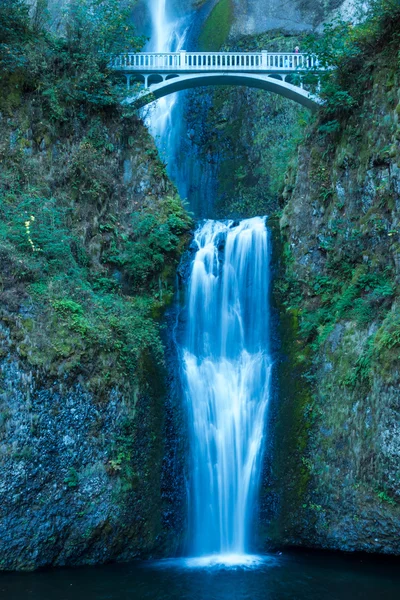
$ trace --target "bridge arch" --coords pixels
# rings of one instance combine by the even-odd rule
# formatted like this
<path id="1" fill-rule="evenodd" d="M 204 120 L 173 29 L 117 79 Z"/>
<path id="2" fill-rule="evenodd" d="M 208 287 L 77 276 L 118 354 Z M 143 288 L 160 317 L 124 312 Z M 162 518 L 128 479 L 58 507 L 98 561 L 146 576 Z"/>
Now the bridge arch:
<path id="1" fill-rule="evenodd" d="M 198 87 L 211 86 L 244 86 L 259 89 L 278 94 L 296 102 L 312 110 L 316 110 L 321 103 L 320 98 L 300 87 L 294 85 L 282 79 L 278 79 L 272 75 L 249 73 L 235 73 L 231 72 L 213 73 L 204 72 L 199 74 L 177 74 L 173 77 L 152 85 L 138 94 L 128 96 L 125 101 L 128 104 L 134 104 L 140 107 L 173 93 Z"/>

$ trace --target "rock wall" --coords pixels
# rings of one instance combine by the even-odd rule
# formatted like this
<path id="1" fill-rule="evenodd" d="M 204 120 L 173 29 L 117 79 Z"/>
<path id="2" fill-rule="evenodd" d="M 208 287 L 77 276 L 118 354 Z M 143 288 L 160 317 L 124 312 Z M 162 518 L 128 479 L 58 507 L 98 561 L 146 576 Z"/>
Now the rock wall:
<path id="1" fill-rule="evenodd" d="M 376 45 L 373 57 L 368 56 L 357 67 L 360 105 L 350 115 L 330 124 L 339 131 L 328 133 L 321 120 L 317 121 L 299 152 L 297 165 L 288 177 L 285 195 L 286 204 L 280 221 L 284 242 L 283 252 L 285 275 L 276 281 L 276 295 L 284 306 L 282 329 L 284 356 L 281 365 L 281 395 L 276 426 L 276 459 L 274 475 L 280 501 L 280 517 L 272 523 L 271 536 L 282 543 L 335 549 L 399 554 L 400 492 L 399 298 L 400 144 L 399 124 L 400 104 L 397 47 L 388 34 L 381 46 Z"/>
<path id="2" fill-rule="evenodd" d="M 343 0 L 330 0 L 326 2 L 322 0 L 292 0 L 288 2 L 281 0 L 233 0 L 235 20 L 232 30 L 232 36 L 245 35 L 252 35 L 276 29 L 291 33 L 310 30 L 318 26 L 331 12 L 336 10 L 343 4 Z"/>
<path id="3" fill-rule="evenodd" d="M 78 60 L 72 65 L 67 40 L 38 33 L 33 44 L 29 19 L 21 23 L 17 12 L 22 34 L 0 50 L 2 60 L 13 52 L 19 61 L 0 60 L 2 92 L 0 99 L 0 468 L 0 569 L 33 569 L 46 566 L 92 564 L 174 552 L 181 541 L 184 490 L 180 431 L 182 419 L 178 387 L 167 367 L 175 361 L 173 344 L 161 326 L 164 311 L 171 303 L 177 265 L 189 238 L 191 224 L 147 130 L 135 112 L 123 109 L 110 77 L 95 50 L 89 65 L 80 59 L 91 46 L 80 47 Z"/>
<path id="4" fill-rule="evenodd" d="M 175 427 L 182 418 L 177 385 L 171 372 L 168 376 L 162 359 L 153 354 L 151 341 L 146 352 L 127 370 L 122 367 L 124 342 L 109 320 L 106 327 L 111 337 L 105 345 L 95 333 L 101 322 L 90 325 L 77 308 L 81 323 L 69 321 L 68 312 L 53 312 L 57 302 L 69 302 L 66 296 L 54 301 L 32 292 L 35 285 L 46 287 L 44 275 L 32 271 L 32 266 L 2 238 L 0 245 L 1 266 L 0 355 L 0 460 L 2 475 L 0 490 L 0 569 L 32 569 L 45 566 L 91 564 L 173 552 L 181 542 L 184 485 L 182 457 L 178 454 L 181 434 Z M 113 172 L 113 185 L 118 194 L 104 206 L 76 210 L 80 216 L 73 227 L 85 240 L 86 250 L 92 258 L 88 281 L 100 270 L 105 278 L 103 251 L 108 235 L 104 218 L 124 221 L 128 236 L 130 215 L 151 198 L 154 207 L 175 190 L 163 175 L 151 140 L 141 124 L 134 121 L 129 124 L 129 134 L 136 137 L 135 149 L 118 147 L 119 126 L 110 126 L 109 133 L 120 156 Z M 26 122 L 25 107 L 10 117 L 2 114 L 2 157 L 25 149 L 30 165 L 31 182 L 44 183 L 57 194 L 71 194 L 70 184 L 62 182 L 59 168 L 71 162 L 87 132 L 84 128 L 69 139 L 46 137 L 46 142 L 36 145 L 32 133 L 38 125 L 32 113 Z M 127 304 L 116 317 L 123 327 L 141 328 L 141 336 L 157 330 L 161 304 L 152 318 L 138 305 L 135 320 L 123 322 L 130 300 L 125 295 Z M 175 360 L 173 343 L 165 338 L 168 365 Z M 133 351 L 139 339 L 127 343 Z M 90 295 L 76 287 L 75 294 Z M 31 129 L 22 127 L 27 121 Z M 35 211 L 37 221 L 42 216 Z"/>
<path id="5" fill-rule="evenodd" d="M 183 132 L 187 132 L 180 143 L 178 161 L 184 173 L 182 179 L 187 180 L 190 176 L 190 185 L 182 186 L 182 194 L 187 195 L 195 214 L 202 217 L 234 215 L 246 216 L 258 213 L 271 214 L 277 203 L 277 187 L 281 185 L 279 171 L 284 171 L 291 140 L 296 139 L 296 121 L 301 113 L 298 106 L 273 95 L 246 88 L 205 88 L 185 94 L 182 99 L 184 116 Z M 256 51 L 265 48 L 275 51 L 292 51 L 296 45 L 301 45 L 304 34 L 315 28 L 340 5 L 341 1 L 321 2 L 266 0 L 224 0 L 220 2 L 213 1 L 201 2 L 193 17 L 188 43 L 189 49 L 219 50 L 223 47 L 231 50 Z"/>
<path id="6" fill-rule="evenodd" d="M 232 32 L 233 36 L 242 35 L 254 35 L 269 30 L 278 29 L 290 31 L 309 30 L 312 26 L 313 15 L 303 16 L 298 3 L 296 0 L 284 3 L 284 10 L 282 0 L 233 0 L 235 20 Z"/>
<path id="7" fill-rule="evenodd" d="M 161 510 L 160 469 L 162 448 L 159 441 L 163 436 L 162 399 L 153 397 L 148 391 L 137 389 L 132 398 L 114 389 L 100 402 L 96 395 L 87 392 L 84 384 L 67 385 L 63 379 L 49 381 L 45 374 L 26 369 L 7 344 L 7 331 L 3 326 L 1 351 L 8 354 L 1 362 L 1 459 L 2 479 L 0 489 L 1 510 L 0 529 L 1 568 L 26 570 L 52 565 L 98 564 L 112 560 L 122 560 L 154 552 L 155 540 L 161 533 Z M 130 474 L 124 473 L 124 463 L 129 462 Z M 158 404 L 158 414 L 153 414 Z"/>

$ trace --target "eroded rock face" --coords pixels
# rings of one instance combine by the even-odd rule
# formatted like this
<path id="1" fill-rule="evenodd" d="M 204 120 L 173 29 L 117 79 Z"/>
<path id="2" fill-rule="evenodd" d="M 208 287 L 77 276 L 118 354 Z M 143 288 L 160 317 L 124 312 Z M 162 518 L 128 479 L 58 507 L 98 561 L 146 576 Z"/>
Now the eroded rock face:
<path id="1" fill-rule="evenodd" d="M 144 288 L 134 291 L 121 264 L 107 267 L 104 257 L 111 241 L 128 240 L 134 230 L 135 216 L 145 208 L 159 215 L 164 202 L 178 202 L 175 188 L 167 178 L 150 135 L 135 115 L 127 122 L 116 113 L 87 116 L 83 123 L 69 121 L 68 131 L 49 127 L 44 113 L 29 95 L 21 95 L 17 105 L 0 113 L 2 171 L 1 194 L 9 198 L 8 207 L 17 207 L 16 217 L 3 218 L 0 246 L 0 537 L 0 569 L 33 569 L 45 566 L 91 564 L 176 552 L 183 526 L 183 462 L 178 427 L 181 423 L 173 366 L 168 374 L 162 359 L 155 357 L 150 347 L 159 333 L 163 300 L 152 314 L 142 313 L 141 303 L 147 302 Z M 31 295 L 36 284 L 43 292 L 48 289 L 47 253 L 22 248 L 27 235 L 40 248 L 33 227 L 44 225 L 43 205 L 50 211 L 50 241 L 62 230 L 61 252 L 56 275 L 73 286 L 73 292 L 64 289 L 59 299 Z M 125 345 L 117 340 L 123 321 L 136 299 L 137 303 L 123 334 L 131 335 L 140 330 L 150 344 L 128 371 L 118 362 Z M 109 337 L 106 343 L 99 338 L 100 319 L 93 328 L 89 323 L 91 316 L 78 304 L 93 296 L 91 282 L 98 277 L 110 287 L 100 289 L 105 316 L 120 306 L 102 333 Z M 163 292 L 165 303 L 172 294 L 164 278 L 174 278 L 179 252 L 171 266 L 161 257 L 157 293 Z M 109 148 L 108 154 L 93 153 L 86 136 L 94 124 L 100 124 Z M 88 169 L 93 169 L 88 181 L 95 186 L 105 182 L 104 192 L 94 200 L 91 193 L 79 201 L 76 194 Z M 29 173 L 29 185 L 34 187 L 36 203 L 28 214 L 19 208 L 26 182 L 23 175 L 18 179 L 17 174 Z M 67 313 L 53 312 L 59 301 L 81 316 L 81 324 L 66 322 Z M 84 259 L 84 273 L 63 261 L 71 250 Z M 167 338 L 161 352 L 168 365 L 174 360 L 172 344 Z M 68 204 L 72 219 L 64 219 L 56 210 Z M 12 222 L 22 234 L 22 240 L 5 229 Z M 79 174 L 69 171 L 77 159 L 82 169 Z M 81 298 L 77 304 L 71 299 L 75 292 Z M 133 351 L 138 342 L 130 340 L 129 349 Z M 71 233 L 76 241 L 70 247 Z"/>
<path id="2" fill-rule="evenodd" d="M 147 385 L 135 388 L 131 395 L 116 388 L 100 399 L 86 390 L 84 383 L 69 384 L 66 378 L 49 379 L 44 372 L 29 370 L 16 358 L 9 345 L 10 339 L 6 326 L 1 327 L 1 349 L 3 356 L 0 367 L 1 388 L 0 401 L 1 470 L 0 495 L 0 568 L 8 570 L 32 570 L 40 567 L 91 564 L 176 552 L 184 524 L 184 512 L 181 505 L 184 501 L 183 463 L 184 425 L 176 397 L 177 392 L 172 375 L 163 384 L 163 373 L 149 372 Z M 172 349 L 168 354 L 168 365 L 172 364 Z M 176 431 L 178 421 L 183 429 Z"/>
<path id="3" fill-rule="evenodd" d="M 266 31 L 277 29 L 287 32 L 296 32 L 309 30 L 317 26 L 329 15 L 330 11 L 335 10 L 343 4 L 343 0 L 330 0 L 326 2 L 319 0 L 292 0 L 288 2 L 281 0 L 233 0 L 234 6 L 235 22 L 232 31 L 233 35 L 242 35 L 257 34 Z"/>
<path id="4" fill-rule="evenodd" d="M 138 508 L 144 474 L 138 475 L 136 490 L 122 492 L 118 460 L 117 440 L 123 436 L 127 421 L 132 425 L 132 440 L 134 435 L 134 415 L 143 399 L 129 403 L 115 389 L 103 403 L 99 402 L 79 384 L 69 388 L 61 381 L 47 381 L 37 373 L 27 370 L 9 355 L 1 364 L 2 390 L 1 464 L 2 474 L 0 489 L 1 514 L 0 527 L 0 543 L 1 565 L 2 569 L 34 569 L 42 566 L 105 562 L 112 555 L 123 557 L 136 554 L 134 539 L 138 536 L 145 548 L 149 533 L 143 526 L 146 519 L 142 510 Z"/>
<path id="5" fill-rule="evenodd" d="M 400 426 L 399 311 L 398 288 L 399 283 L 400 161 L 399 129 L 400 97 L 398 90 L 398 76 L 388 51 L 384 57 L 377 56 L 368 91 L 361 106 L 348 121 L 333 144 L 317 128 L 300 150 L 295 180 L 289 177 L 286 192 L 287 203 L 280 222 L 286 243 L 286 281 L 295 293 L 289 301 L 293 329 L 290 347 L 294 376 L 282 399 L 281 427 L 288 431 L 281 440 L 283 459 L 285 447 L 295 466 L 283 470 L 280 534 L 286 543 L 337 549 L 399 554 L 400 498 Z M 296 380 L 296 369 L 301 365 L 307 376 Z"/>
<path id="6" fill-rule="evenodd" d="M 245 35 L 256 34 L 265 31 L 275 29 L 282 29 L 292 31 L 300 31 L 312 28 L 312 18 L 306 19 L 302 15 L 296 0 L 286 3 L 283 11 L 282 0 L 234 0 L 235 22 L 233 29 L 233 35 Z"/>

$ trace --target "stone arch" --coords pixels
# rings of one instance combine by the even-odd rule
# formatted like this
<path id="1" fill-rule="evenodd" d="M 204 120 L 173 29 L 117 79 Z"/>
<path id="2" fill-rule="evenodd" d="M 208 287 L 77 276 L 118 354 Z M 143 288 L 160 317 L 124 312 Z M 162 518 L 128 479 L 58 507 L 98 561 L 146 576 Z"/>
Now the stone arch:
<path id="1" fill-rule="evenodd" d="M 181 75 L 152 86 L 148 89 L 144 90 L 138 95 L 128 97 L 125 102 L 129 104 L 134 104 L 140 107 L 173 93 L 193 88 L 207 86 L 226 85 L 245 86 L 260 89 L 281 95 L 294 101 L 312 110 L 316 110 L 321 103 L 320 98 L 303 89 L 288 82 L 266 75 L 258 75 L 250 73 L 204 73 L 193 75 Z"/>

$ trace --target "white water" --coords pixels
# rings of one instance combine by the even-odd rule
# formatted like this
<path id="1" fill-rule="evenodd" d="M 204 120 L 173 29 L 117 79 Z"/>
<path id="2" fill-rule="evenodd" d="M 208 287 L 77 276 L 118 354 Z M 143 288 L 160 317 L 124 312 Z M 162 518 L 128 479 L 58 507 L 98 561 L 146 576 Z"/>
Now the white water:
<path id="1" fill-rule="evenodd" d="M 212 191 L 215 185 L 213 178 L 213 165 L 207 163 L 206 168 L 196 159 L 194 147 L 190 141 L 185 113 L 185 104 L 186 92 L 179 92 L 161 99 L 143 110 L 143 116 L 154 138 L 161 157 L 167 165 L 167 172 L 176 185 L 181 198 L 189 201 L 190 207 L 195 213 L 202 216 L 207 214 L 213 203 Z M 147 46 L 148 51 L 162 52 L 177 51 L 185 49 L 190 51 L 190 28 L 198 23 L 198 13 L 193 8 L 193 2 L 184 2 L 184 0 L 147 0 L 151 19 L 151 38 Z"/>
<path id="2" fill-rule="evenodd" d="M 207 221 L 196 231 L 195 240 L 198 249 L 193 262 L 189 286 L 187 327 L 183 353 L 184 381 L 190 414 L 191 434 L 191 483 L 190 504 L 192 555 L 203 558 L 199 563 L 236 565 L 252 562 L 254 557 L 248 554 L 252 523 L 259 480 L 266 413 L 268 403 L 271 363 L 268 351 L 268 321 L 269 244 L 265 220 L 257 217 L 240 223 Z"/>
<path id="3" fill-rule="evenodd" d="M 185 389 L 190 413 L 191 433 L 191 484 L 189 514 L 191 523 L 191 554 L 196 558 L 186 559 L 188 567 L 254 565 L 260 563 L 260 557 L 250 554 L 251 530 L 260 474 L 271 365 L 268 350 L 268 303 L 269 261 L 268 236 L 264 218 L 244 220 L 239 224 L 208 221 L 196 231 L 195 239 L 198 249 L 192 267 L 189 288 L 188 322 L 182 353 Z M 188 186 L 182 181 L 182 173 L 173 167 L 178 158 L 178 141 L 182 134 L 179 95 L 175 94 L 158 101 L 148 122 L 161 154 L 171 162 L 170 172 L 181 192 Z M 152 35 L 147 50 L 165 52 L 184 49 L 191 17 L 189 6 L 182 14 L 166 0 L 148 0 L 152 22 Z"/>
<path id="4" fill-rule="evenodd" d="M 184 49 L 184 45 L 188 27 L 188 17 L 185 15 L 174 14 L 171 8 L 171 3 L 166 0 L 149 0 L 149 4 L 152 26 L 152 34 L 146 49 L 152 52 L 175 52 Z M 174 157 L 174 146 L 173 139 L 177 126 L 173 127 L 173 113 L 178 101 L 178 94 L 173 94 L 159 100 L 151 114 L 151 118 L 149 121 L 149 127 L 159 146 L 159 150 L 168 157 Z"/>

